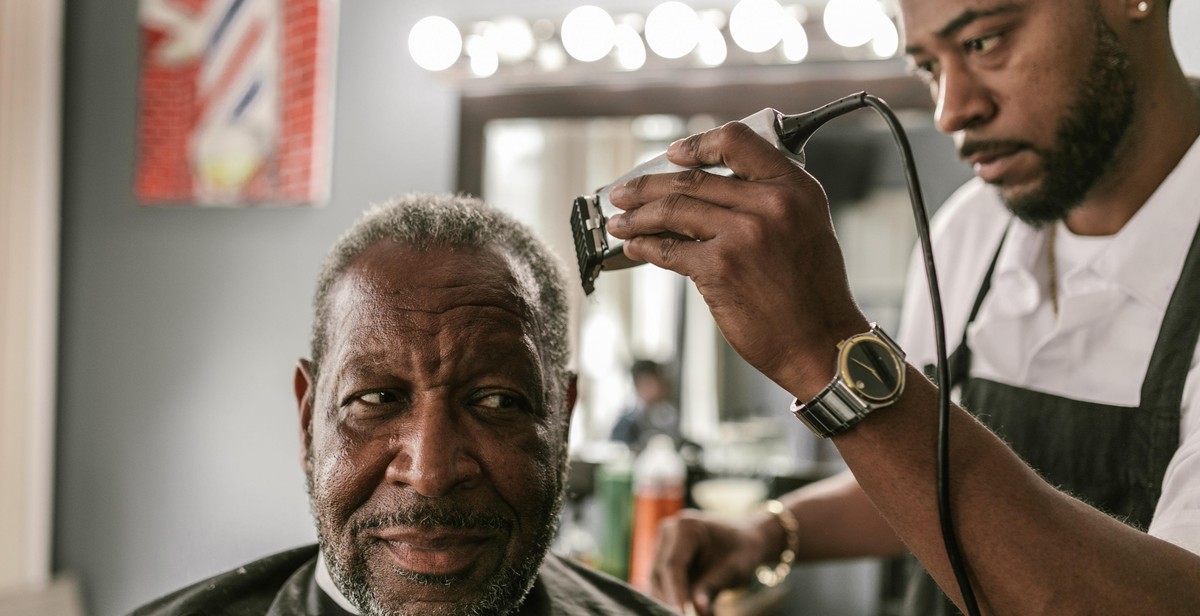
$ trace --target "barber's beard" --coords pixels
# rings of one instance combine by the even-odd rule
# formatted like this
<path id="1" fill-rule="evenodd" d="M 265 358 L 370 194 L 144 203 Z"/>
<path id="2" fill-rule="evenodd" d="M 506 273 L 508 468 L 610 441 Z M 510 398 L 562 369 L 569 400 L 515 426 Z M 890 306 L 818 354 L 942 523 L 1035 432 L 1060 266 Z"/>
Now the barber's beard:
<path id="1" fill-rule="evenodd" d="M 384 601 L 374 586 L 364 547 L 356 540 L 365 530 L 393 525 L 404 525 L 420 528 L 511 528 L 511 521 L 498 517 L 456 507 L 447 507 L 431 501 L 355 522 L 350 546 L 333 539 L 342 536 L 336 529 L 325 527 L 334 517 L 332 506 L 325 504 L 314 482 L 313 473 L 309 471 L 307 483 L 318 538 L 330 575 L 338 589 L 365 616 L 406 616 L 413 612 L 402 605 L 391 605 Z M 503 565 L 484 584 L 482 589 L 466 589 L 459 603 L 441 612 L 447 616 L 498 616 L 515 612 L 533 586 L 541 564 L 555 536 L 564 495 L 564 484 L 560 480 L 544 520 L 525 520 L 522 524 L 530 524 L 538 530 L 529 545 L 524 546 L 516 562 Z M 456 575 L 430 575 L 404 571 L 392 571 L 410 582 L 425 586 L 452 586 L 461 581 Z"/>
<path id="2" fill-rule="evenodd" d="M 1111 169 L 1133 118 L 1135 85 L 1131 74 L 1129 57 L 1121 47 L 1116 35 L 1099 14 L 1094 14 L 1096 46 L 1087 75 L 1080 85 L 1074 101 L 1056 130 L 1054 147 L 1041 151 L 1044 177 L 1040 186 L 1029 194 L 1004 198 L 1006 205 L 1019 218 L 1030 225 L 1038 226 L 1064 219 L 1070 211 L 1082 203 L 1090 191 Z"/>

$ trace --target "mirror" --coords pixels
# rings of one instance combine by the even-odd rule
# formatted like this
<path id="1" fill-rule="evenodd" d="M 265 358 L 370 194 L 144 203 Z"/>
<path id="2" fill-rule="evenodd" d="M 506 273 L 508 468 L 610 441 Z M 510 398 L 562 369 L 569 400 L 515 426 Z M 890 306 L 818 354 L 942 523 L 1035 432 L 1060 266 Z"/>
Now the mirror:
<path id="1" fill-rule="evenodd" d="M 606 439 L 622 408 L 633 395 L 627 367 L 637 358 L 655 359 L 667 367 L 685 436 L 705 446 L 705 466 L 717 473 L 765 476 L 835 461 L 836 454 L 785 413 L 792 397 L 747 365 L 725 343 L 691 282 L 650 265 L 604 274 L 597 281 L 597 293 L 585 298 L 579 286 L 568 219 L 572 199 L 608 183 L 642 161 L 661 153 L 672 140 L 749 115 L 768 105 L 790 114 L 805 111 L 862 89 L 883 98 L 900 115 L 920 167 L 922 184 L 930 211 L 971 174 L 955 157 L 950 141 L 934 131 L 926 87 L 905 75 L 898 61 L 841 65 L 836 79 L 803 73 L 831 68 L 772 67 L 774 79 L 743 80 L 701 85 L 683 77 L 678 85 L 641 84 L 636 87 L 612 84 L 464 93 L 461 103 L 459 190 L 480 195 L 528 224 L 564 258 L 572 284 L 571 313 L 582 397 L 572 430 L 572 447 Z M 836 119 L 820 129 L 807 146 L 807 169 L 825 185 L 854 293 L 868 317 L 895 332 L 909 255 L 915 240 L 909 199 L 895 146 L 886 125 L 867 109 Z"/>

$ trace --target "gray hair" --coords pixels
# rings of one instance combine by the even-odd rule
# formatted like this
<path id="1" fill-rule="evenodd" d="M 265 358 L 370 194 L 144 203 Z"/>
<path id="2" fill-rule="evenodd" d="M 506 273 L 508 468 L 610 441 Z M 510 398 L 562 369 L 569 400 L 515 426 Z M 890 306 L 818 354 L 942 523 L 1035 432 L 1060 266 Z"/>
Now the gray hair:
<path id="1" fill-rule="evenodd" d="M 335 242 L 324 261 L 315 292 L 311 348 L 313 377 L 317 378 L 327 342 L 329 314 L 329 294 L 349 265 L 369 247 L 381 241 L 391 241 L 421 250 L 438 247 L 490 248 L 509 258 L 517 279 L 522 282 L 532 316 L 535 339 L 543 364 L 546 392 L 552 399 L 544 401 L 551 404 L 565 399 L 564 385 L 568 379 L 567 299 L 561 262 L 554 253 L 525 226 L 479 199 L 463 195 L 425 193 L 408 195 L 371 208 Z"/>

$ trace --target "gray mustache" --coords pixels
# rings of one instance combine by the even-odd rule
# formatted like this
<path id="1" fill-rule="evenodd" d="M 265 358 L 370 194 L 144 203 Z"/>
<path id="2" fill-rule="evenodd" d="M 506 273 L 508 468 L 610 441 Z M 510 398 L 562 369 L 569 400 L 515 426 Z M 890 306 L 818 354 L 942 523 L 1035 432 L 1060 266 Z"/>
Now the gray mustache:
<path id="1" fill-rule="evenodd" d="M 447 505 L 427 503 L 403 505 L 397 510 L 382 515 L 372 515 L 353 523 L 352 528 L 356 534 L 369 530 L 386 527 L 403 526 L 426 530 L 431 530 L 439 528 L 505 530 L 511 529 L 513 522 L 504 516 L 457 505 Z"/>

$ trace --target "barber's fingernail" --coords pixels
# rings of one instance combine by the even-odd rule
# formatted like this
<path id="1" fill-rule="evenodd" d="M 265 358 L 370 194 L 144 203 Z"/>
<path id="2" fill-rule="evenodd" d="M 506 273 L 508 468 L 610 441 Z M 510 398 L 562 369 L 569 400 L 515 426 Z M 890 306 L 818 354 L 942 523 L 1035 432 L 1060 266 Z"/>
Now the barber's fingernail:
<path id="1" fill-rule="evenodd" d="M 610 193 L 610 200 L 618 200 L 625 196 L 629 189 L 623 184 L 619 184 L 612 189 Z"/>
<path id="2" fill-rule="evenodd" d="M 669 156 L 677 154 L 682 146 L 684 139 L 678 139 L 670 144 L 667 149 L 667 153 Z"/>
<path id="3" fill-rule="evenodd" d="M 625 221 L 622 213 L 616 213 L 608 217 L 606 225 L 607 229 L 616 229 L 624 225 Z"/>

